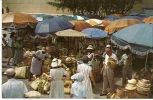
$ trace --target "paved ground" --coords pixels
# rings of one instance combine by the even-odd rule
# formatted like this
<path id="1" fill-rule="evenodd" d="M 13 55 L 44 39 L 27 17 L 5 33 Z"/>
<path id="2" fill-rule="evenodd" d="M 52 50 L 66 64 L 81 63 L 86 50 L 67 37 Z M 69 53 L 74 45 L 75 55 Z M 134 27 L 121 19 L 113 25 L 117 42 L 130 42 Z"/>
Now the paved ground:
<path id="1" fill-rule="evenodd" d="M 97 98 L 98 99 L 103 98 L 101 99 L 106 99 L 106 96 L 99 96 L 100 92 L 101 94 L 102 88 L 102 82 L 101 82 L 97 83 L 98 84 L 94 87 L 93 88 L 93 92 L 95 100 Z M 3 74 L 6 69 L 9 68 L 14 67 L 12 65 L 12 61 L 9 66 L 7 64 L 6 66 L 7 59 L 2 58 L 2 84 L 7 81 L 7 79 L 5 75 Z M 26 85 L 29 91 L 32 90 L 30 86 L 30 84 L 32 81 L 29 82 L 28 79 L 18 79 L 22 81 L 26 84 Z M 121 76 L 117 76 L 119 77 L 115 77 L 115 79 L 116 87 L 121 86 L 121 79 L 122 81 Z M 41 98 L 48 98 L 49 95 L 45 94 L 43 94 L 42 93 Z M 69 98 L 69 95 L 67 94 L 65 94 L 65 98 Z M 133 77 L 135 74 L 135 72 L 133 72 Z"/>

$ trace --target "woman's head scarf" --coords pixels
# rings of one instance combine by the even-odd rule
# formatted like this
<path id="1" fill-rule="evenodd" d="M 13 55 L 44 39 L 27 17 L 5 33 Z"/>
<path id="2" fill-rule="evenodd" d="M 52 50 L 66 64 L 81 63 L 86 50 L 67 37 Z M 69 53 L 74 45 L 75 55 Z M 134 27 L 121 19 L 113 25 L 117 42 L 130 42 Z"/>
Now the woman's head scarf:
<path id="1" fill-rule="evenodd" d="M 81 82 L 82 81 L 84 77 L 83 73 L 77 73 L 73 75 L 72 74 L 71 79 L 75 79 L 77 81 Z"/>

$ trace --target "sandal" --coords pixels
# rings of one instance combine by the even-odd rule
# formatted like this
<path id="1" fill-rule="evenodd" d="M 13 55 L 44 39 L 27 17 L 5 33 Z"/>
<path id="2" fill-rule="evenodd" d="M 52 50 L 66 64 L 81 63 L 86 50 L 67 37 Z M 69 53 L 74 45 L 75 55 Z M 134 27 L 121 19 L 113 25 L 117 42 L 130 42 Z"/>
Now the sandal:
<path id="1" fill-rule="evenodd" d="M 101 93 L 100 96 L 104 96 L 108 94 L 107 93 L 105 94 Z"/>

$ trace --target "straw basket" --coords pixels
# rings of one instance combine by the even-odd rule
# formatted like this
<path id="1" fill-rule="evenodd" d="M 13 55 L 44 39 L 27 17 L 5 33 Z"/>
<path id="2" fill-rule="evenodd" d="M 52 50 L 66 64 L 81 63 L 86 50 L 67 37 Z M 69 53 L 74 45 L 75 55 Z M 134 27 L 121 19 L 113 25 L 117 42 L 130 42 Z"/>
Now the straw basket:
<path id="1" fill-rule="evenodd" d="M 142 94 L 136 93 L 136 97 L 139 98 L 149 98 L 149 93 L 148 95 L 144 95 Z"/>
<path id="2" fill-rule="evenodd" d="M 119 88 L 121 87 L 117 88 L 116 93 L 117 96 L 121 98 L 125 98 L 126 94 L 125 96 L 125 92 L 124 88 Z"/>
<path id="3" fill-rule="evenodd" d="M 125 95 L 129 98 L 135 98 L 136 89 L 135 91 L 135 89 L 133 90 L 129 90 L 125 89 Z"/>

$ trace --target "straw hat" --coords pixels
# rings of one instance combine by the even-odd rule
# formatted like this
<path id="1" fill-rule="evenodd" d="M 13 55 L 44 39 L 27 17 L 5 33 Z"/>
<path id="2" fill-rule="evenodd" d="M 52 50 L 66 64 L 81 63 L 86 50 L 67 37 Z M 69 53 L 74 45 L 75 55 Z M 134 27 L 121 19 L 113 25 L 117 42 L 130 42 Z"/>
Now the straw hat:
<path id="1" fill-rule="evenodd" d="M 16 74 L 13 68 L 11 68 L 7 69 L 4 73 L 6 75 L 11 76 Z"/>
<path id="2" fill-rule="evenodd" d="M 46 51 L 46 47 L 42 47 L 42 51 Z"/>
<path id="3" fill-rule="evenodd" d="M 107 66 L 111 66 L 109 67 L 114 68 L 116 65 L 116 60 L 112 58 L 108 58 Z"/>
<path id="4" fill-rule="evenodd" d="M 137 81 L 136 79 L 132 79 L 127 81 L 129 82 L 127 83 L 130 83 L 136 85 Z"/>
<path id="5" fill-rule="evenodd" d="M 151 85 L 150 81 L 145 79 L 142 79 L 137 81 L 139 82 L 136 84 L 138 87 L 151 87 Z"/>
<path id="6" fill-rule="evenodd" d="M 130 90 L 135 90 L 136 88 L 137 87 L 133 84 L 129 83 L 125 86 L 125 89 Z"/>
<path id="7" fill-rule="evenodd" d="M 57 67 L 61 64 L 61 60 L 56 58 L 55 57 L 52 61 L 51 66 L 53 67 Z"/>
<path id="8" fill-rule="evenodd" d="M 92 45 L 90 45 L 85 49 L 91 49 L 92 50 L 93 49 Z"/>
<path id="9" fill-rule="evenodd" d="M 17 40 L 21 40 L 22 39 L 19 35 L 16 39 Z"/>
<path id="10" fill-rule="evenodd" d="M 125 94 L 124 88 L 117 88 L 115 98 L 127 98 Z"/>
<path id="11" fill-rule="evenodd" d="M 40 45 L 35 48 L 39 49 L 43 49 L 41 48 L 44 46 Z"/>
<path id="12" fill-rule="evenodd" d="M 109 45 L 106 45 L 106 48 L 111 48 L 111 45 L 107 44 Z"/>

